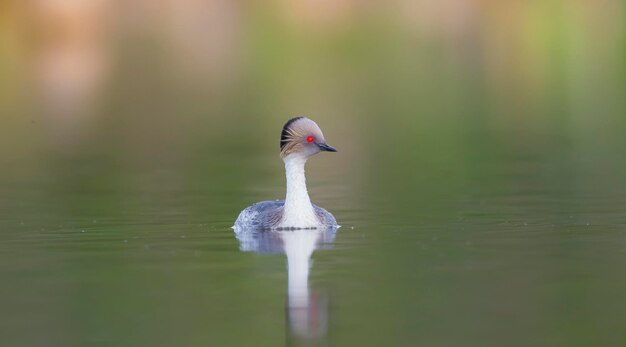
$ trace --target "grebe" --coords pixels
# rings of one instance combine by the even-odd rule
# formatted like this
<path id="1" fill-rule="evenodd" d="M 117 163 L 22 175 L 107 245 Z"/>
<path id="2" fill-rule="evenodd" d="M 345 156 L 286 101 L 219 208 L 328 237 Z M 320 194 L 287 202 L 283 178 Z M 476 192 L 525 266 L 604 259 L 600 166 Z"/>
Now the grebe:
<path id="1" fill-rule="evenodd" d="M 332 227 L 336 227 L 337 223 L 333 215 L 324 209 L 311 203 L 307 190 L 305 178 L 305 163 L 312 156 L 323 151 L 336 152 L 335 148 L 327 144 L 321 130 L 315 122 L 305 117 L 298 117 L 288 120 L 282 129 L 280 143 L 280 155 L 285 164 L 286 178 L 286 200 L 263 201 L 254 204 L 241 211 L 234 225 L 235 230 L 256 229 L 288 230 L 293 229 L 312 229 Z"/>

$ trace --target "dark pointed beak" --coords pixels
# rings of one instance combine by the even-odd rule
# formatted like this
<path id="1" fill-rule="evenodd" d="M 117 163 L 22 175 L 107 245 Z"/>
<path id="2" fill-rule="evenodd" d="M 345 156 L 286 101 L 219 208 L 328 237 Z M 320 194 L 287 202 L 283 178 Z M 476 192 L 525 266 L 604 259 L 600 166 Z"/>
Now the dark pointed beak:
<path id="1" fill-rule="evenodd" d="M 325 143 L 320 143 L 322 144 L 318 144 L 318 147 L 323 151 L 333 152 L 337 152 L 337 149 Z"/>

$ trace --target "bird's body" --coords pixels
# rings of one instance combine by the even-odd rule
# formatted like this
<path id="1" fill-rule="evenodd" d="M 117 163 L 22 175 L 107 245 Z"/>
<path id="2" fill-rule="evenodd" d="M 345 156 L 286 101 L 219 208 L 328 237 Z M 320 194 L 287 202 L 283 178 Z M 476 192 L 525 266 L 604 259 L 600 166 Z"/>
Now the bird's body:
<path id="1" fill-rule="evenodd" d="M 310 228 L 321 228 L 338 226 L 333 215 L 323 208 L 316 205 L 312 205 L 316 218 L 315 224 L 308 227 L 283 227 L 279 226 L 281 220 L 284 214 L 284 210 L 285 200 L 270 200 L 258 202 L 248 207 L 241 212 L 235 223 L 234 227 L 238 229 L 247 228 L 251 228 L 259 230 L 270 229 L 277 229 L 277 230 L 293 228 L 303 229 Z"/>
<path id="2" fill-rule="evenodd" d="M 308 229 L 335 227 L 337 224 L 334 216 L 324 209 L 311 203 L 306 186 L 305 172 L 304 168 L 308 158 L 322 151 L 336 152 L 334 148 L 326 144 L 322 133 L 316 123 L 309 119 L 302 117 L 290 119 L 285 125 L 281 133 L 281 156 L 285 164 L 287 187 L 285 200 L 262 201 L 249 206 L 240 213 L 234 225 L 235 229 Z"/>

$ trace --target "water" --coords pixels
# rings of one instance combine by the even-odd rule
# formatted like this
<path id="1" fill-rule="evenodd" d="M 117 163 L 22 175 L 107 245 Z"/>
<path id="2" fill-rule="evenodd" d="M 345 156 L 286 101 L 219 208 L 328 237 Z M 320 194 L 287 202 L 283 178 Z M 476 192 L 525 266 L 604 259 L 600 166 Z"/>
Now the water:
<path id="1" fill-rule="evenodd" d="M 592 4 L 503 2 L 462 7 L 421 4 L 419 11 L 404 7 L 355 7 L 285 8 L 277 15 L 251 5 L 192 0 L 163 10 L 158 4 L 82 6 L 26 8 L 8 2 L 0 16 L 0 126 L 0 346 L 454 346 L 620 346 L 626 344 L 626 179 L 626 116 L 622 3 L 615 1 Z M 278 151 L 279 132 L 287 118 L 303 114 L 315 120 L 338 153 L 321 153 L 307 163 L 307 181 L 313 202 L 333 213 L 342 228 L 322 242 L 301 234 L 281 236 L 271 253 L 242 246 L 231 228 L 240 211 L 255 201 L 284 198 L 284 174 Z M 42 25 L 23 31 L 31 21 Z"/>
<path id="2" fill-rule="evenodd" d="M 621 269 L 626 261 L 624 223 L 625 194 L 618 171 L 595 173 L 596 167 L 582 158 L 560 162 L 558 158 L 513 157 L 485 165 L 484 171 L 460 173 L 449 177 L 407 181 L 367 178 L 371 184 L 361 184 L 336 168 L 344 158 L 319 155 L 310 162 L 309 183 L 313 199 L 333 212 L 342 225 L 330 247 L 314 252 L 309 282 L 315 313 L 323 333 L 312 333 L 315 343 L 325 345 L 417 345 L 473 343 L 491 345 L 560 345 L 613 344 L 624 339 L 626 279 Z M 102 183 L 104 165 L 97 163 L 84 173 L 73 173 L 74 164 L 32 181 L 4 187 L 1 252 L 2 341 L 6 345 L 257 345 L 275 346 L 300 340 L 290 319 L 286 257 L 279 252 L 273 255 L 242 252 L 230 225 L 248 202 L 281 196 L 280 159 L 268 153 L 266 161 L 253 162 L 216 156 L 238 170 L 268 171 L 253 177 L 259 187 L 233 192 L 225 183 L 231 170 L 210 170 L 194 179 L 182 172 L 117 172 L 131 182 Z M 380 170 L 402 172 L 400 163 Z M 364 170 L 363 176 L 376 175 L 375 170 Z M 568 172 L 565 177 L 550 172 Z"/>

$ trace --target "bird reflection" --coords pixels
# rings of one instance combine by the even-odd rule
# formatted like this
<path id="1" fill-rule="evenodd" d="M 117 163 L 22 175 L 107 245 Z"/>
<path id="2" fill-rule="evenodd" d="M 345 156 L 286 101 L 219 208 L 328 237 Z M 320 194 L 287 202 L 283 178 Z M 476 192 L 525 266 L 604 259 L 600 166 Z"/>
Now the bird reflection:
<path id="1" fill-rule="evenodd" d="M 252 252 L 268 254 L 283 253 L 287 256 L 288 280 L 288 293 L 286 315 L 289 344 L 323 345 L 327 334 L 328 306 L 328 298 L 309 291 L 308 280 L 311 256 L 316 249 L 330 248 L 331 244 L 334 240 L 337 228 L 330 227 L 325 229 L 302 230 L 273 231 L 267 230 L 243 230 L 235 228 L 236 236 L 240 243 L 240 250 L 246 252 Z"/>

